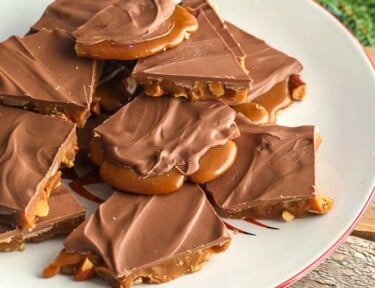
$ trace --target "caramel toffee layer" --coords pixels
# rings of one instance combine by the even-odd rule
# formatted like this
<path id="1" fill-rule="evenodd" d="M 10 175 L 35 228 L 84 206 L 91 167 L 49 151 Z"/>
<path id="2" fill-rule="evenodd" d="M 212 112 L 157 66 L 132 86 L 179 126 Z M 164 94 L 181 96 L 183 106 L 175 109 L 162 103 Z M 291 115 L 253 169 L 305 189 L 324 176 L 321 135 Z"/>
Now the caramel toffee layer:
<path id="1" fill-rule="evenodd" d="M 303 67 L 299 61 L 273 48 L 262 40 L 242 30 L 229 22 L 225 22 L 227 26 L 246 54 L 245 64 L 253 81 L 248 94 L 248 102 L 270 90 L 274 86 L 279 83 L 288 79 L 291 75 L 300 73 Z"/>
<path id="2" fill-rule="evenodd" d="M 215 101 L 207 101 L 192 103 L 184 99 L 165 96 L 157 98 L 140 95 L 121 109 L 101 125 L 95 129 L 96 139 L 101 142 L 106 159 L 118 165 L 132 168 L 138 174 L 145 177 L 159 175 L 169 171 L 174 167 L 184 175 L 191 175 L 199 169 L 199 159 L 210 149 L 228 142 L 238 130 L 234 122 L 235 112 L 223 103 Z"/>
<path id="3" fill-rule="evenodd" d="M 35 216 L 45 216 L 48 212 L 48 206 L 43 205 L 50 192 L 59 182 L 59 171 L 60 163 L 64 163 L 69 166 L 73 165 L 74 157 L 77 144 L 75 124 L 51 117 L 0 105 L 0 188 L 0 223 L 24 227 L 31 227 Z"/>
<path id="4" fill-rule="evenodd" d="M 21 38 L 14 35 L 0 45 L 0 101 L 8 105 L 21 107 L 35 110 L 44 114 L 52 114 L 70 119 L 82 126 L 88 117 L 93 94 L 97 81 L 98 73 L 100 68 L 97 61 L 77 57 L 74 50 L 74 39 L 68 32 L 61 30 L 55 30 L 51 32 L 42 29 L 40 32 Z"/>
<path id="5" fill-rule="evenodd" d="M 101 260 L 93 260 L 94 270 L 114 287 L 129 287 L 135 282 L 159 283 L 168 281 L 184 274 L 199 270 L 204 263 L 211 255 L 225 250 L 230 242 L 230 237 L 223 223 L 213 210 L 202 191 L 196 185 L 186 184 L 180 191 L 164 196 L 137 196 L 120 192 L 116 192 L 103 204 L 99 208 L 95 214 L 91 216 L 66 238 L 63 253 L 87 255 L 89 259 L 92 254 L 99 256 Z M 44 271 L 44 276 L 50 276 L 48 270 L 59 271 L 63 257 L 58 257 L 52 265 Z M 81 272 L 73 269 L 77 278 Z"/>
<path id="6" fill-rule="evenodd" d="M 34 229 L 31 231 L 28 230 L 14 229 L 8 226 L 0 224 L 0 251 L 24 250 L 24 243 L 28 241 L 33 242 L 39 242 L 53 237 L 57 235 L 70 233 L 75 228 L 85 219 L 85 210 L 77 200 L 74 195 L 61 185 L 61 186 L 53 191 L 48 201 L 50 209 L 48 216 L 38 219 Z"/>
<path id="7" fill-rule="evenodd" d="M 289 127 L 270 125 L 261 126 L 252 124 L 249 120 L 239 113 L 236 120 L 241 136 L 234 140 L 238 147 L 238 157 L 233 166 L 222 176 L 206 184 L 205 188 L 208 195 L 218 209 L 223 215 L 231 217 L 259 217 L 263 218 L 280 217 L 283 211 L 287 210 L 295 216 L 303 216 L 310 208 L 310 201 L 315 195 L 315 130 L 313 126 Z"/>
<path id="8" fill-rule="evenodd" d="M 251 80 L 241 67 L 235 57 L 222 38 L 215 30 L 207 18 L 203 10 L 199 10 L 196 17 L 198 18 L 199 28 L 192 36 L 177 47 L 147 58 L 138 61 L 133 71 L 132 75 L 142 84 L 158 88 L 163 90 L 159 93 L 150 92 L 146 89 L 147 94 L 155 96 L 161 95 L 163 91 L 178 96 L 183 96 L 195 100 L 218 98 L 226 99 L 228 101 L 237 101 L 235 93 L 240 91 L 246 93 L 250 86 Z"/>

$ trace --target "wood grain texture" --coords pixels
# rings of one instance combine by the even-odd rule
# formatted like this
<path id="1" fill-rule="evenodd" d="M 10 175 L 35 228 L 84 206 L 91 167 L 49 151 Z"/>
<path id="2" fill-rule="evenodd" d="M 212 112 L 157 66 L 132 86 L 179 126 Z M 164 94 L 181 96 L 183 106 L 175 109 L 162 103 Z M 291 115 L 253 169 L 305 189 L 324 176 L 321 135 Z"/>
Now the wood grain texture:
<path id="1" fill-rule="evenodd" d="M 375 287 L 375 242 L 366 240 L 355 236 L 349 236 L 343 244 L 339 246 L 337 250 L 314 270 L 298 281 L 289 287 L 293 288 L 324 288 L 333 287 L 342 288 Z"/>

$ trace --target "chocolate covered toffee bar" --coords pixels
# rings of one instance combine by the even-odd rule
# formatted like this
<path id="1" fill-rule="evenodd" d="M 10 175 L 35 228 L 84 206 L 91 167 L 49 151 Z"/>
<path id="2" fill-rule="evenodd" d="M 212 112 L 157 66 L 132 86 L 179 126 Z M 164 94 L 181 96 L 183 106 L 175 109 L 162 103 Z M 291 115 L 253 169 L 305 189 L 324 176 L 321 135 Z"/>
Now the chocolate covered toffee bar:
<path id="1" fill-rule="evenodd" d="M 45 269 L 43 275 L 48 278 L 60 272 L 67 274 L 73 274 L 76 280 L 85 280 L 95 273 L 106 280 L 113 287 L 127 288 L 136 283 L 160 283 L 169 281 L 182 275 L 200 270 L 203 265 L 212 255 L 226 250 L 230 242 L 230 237 L 223 223 L 211 207 L 204 194 L 196 185 L 186 184 L 178 192 L 166 195 L 152 196 L 133 195 L 120 192 L 115 192 L 95 213 L 68 236 L 64 243 L 64 249 L 52 264 Z"/>
<path id="2" fill-rule="evenodd" d="M 94 58 L 124 60 L 140 59 L 161 52 L 179 45 L 183 40 L 188 38 L 192 32 L 196 31 L 198 27 L 197 21 L 193 15 L 188 12 L 185 8 L 175 4 L 172 0 L 129 0 L 125 1 L 118 1 L 112 5 L 107 6 L 101 10 L 76 30 L 72 33 L 76 38 L 76 51 L 78 55 Z"/>
<path id="3" fill-rule="evenodd" d="M 220 99 L 228 103 L 241 103 L 246 101 L 251 80 L 242 68 L 233 53 L 228 47 L 221 36 L 217 33 L 202 9 L 196 15 L 199 25 L 198 31 L 191 35 L 190 39 L 185 41 L 177 47 L 147 58 L 139 60 L 134 69 L 132 75 L 140 84 L 144 85 L 146 94 L 152 96 L 160 96 L 166 93 L 179 97 L 184 97 L 194 101 L 212 99 Z"/>
<path id="4" fill-rule="evenodd" d="M 299 74 L 303 68 L 301 63 L 296 59 L 287 55 L 284 53 L 275 49 L 262 40 L 244 31 L 230 23 L 226 22 L 227 27 L 246 53 L 245 64 L 253 81 L 247 97 L 248 104 L 241 104 L 233 107 L 238 111 L 241 112 L 250 118 L 253 122 L 268 123 L 276 123 L 276 113 L 292 104 L 292 100 L 301 100 L 304 98 L 306 85 L 301 79 Z M 255 107 L 257 110 L 253 113 Z"/>
<path id="5" fill-rule="evenodd" d="M 46 216 L 49 210 L 48 205 L 48 199 L 52 190 L 60 184 L 60 175 L 59 168 L 61 163 L 69 167 L 73 166 L 77 145 L 75 124 L 51 117 L 0 105 L 0 220 L 3 224 L 25 228 L 33 227 L 37 216 Z"/>
<path id="6" fill-rule="evenodd" d="M 62 185 L 53 191 L 48 201 L 50 209 L 48 216 L 39 218 L 33 230 L 32 231 L 19 229 L 15 229 L 9 226 L 0 224 L 0 251 L 24 250 L 25 242 L 40 242 L 58 235 L 71 233 L 70 232 L 85 220 L 85 210 L 72 193 L 63 186 Z"/>
<path id="7" fill-rule="evenodd" d="M 22 38 L 14 35 L 0 45 L 0 102 L 7 105 L 16 106 L 36 111 L 45 114 L 57 116 L 61 118 L 67 118 L 83 126 L 90 113 L 90 107 L 100 68 L 99 62 L 88 59 L 77 57 L 74 50 L 74 39 L 69 32 L 61 30 L 55 30 L 51 32 L 44 30 Z"/>
<path id="8" fill-rule="evenodd" d="M 94 136 L 90 146 L 91 158 L 94 163 L 100 167 L 100 175 L 104 181 L 119 189 L 131 192 L 145 194 L 156 194 L 173 192 L 182 186 L 186 178 L 196 183 L 202 183 L 217 177 L 226 171 L 232 164 L 237 154 L 236 144 L 231 140 L 239 135 L 235 122 L 235 111 L 226 105 L 218 101 L 207 101 L 192 103 L 183 98 L 178 98 L 163 96 L 156 98 L 146 96 L 142 94 L 127 104 L 101 125 L 94 130 Z"/>
<path id="9" fill-rule="evenodd" d="M 242 136 L 234 140 L 238 147 L 238 157 L 234 164 L 224 175 L 204 185 L 209 198 L 223 216 L 237 218 L 251 217 L 256 218 L 278 218 L 283 217 L 286 221 L 295 217 L 301 217 L 308 213 L 326 213 L 332 206 L 332 200 L 320 194 L 316 187 L 315 180 L 315 161 L 316 147 L 318 142 L 317 133 L 314 126 L 289 127 L 270 125 L 261 126 L 252 124 L 245 116 L 238 114 L 236 121 Z"/>

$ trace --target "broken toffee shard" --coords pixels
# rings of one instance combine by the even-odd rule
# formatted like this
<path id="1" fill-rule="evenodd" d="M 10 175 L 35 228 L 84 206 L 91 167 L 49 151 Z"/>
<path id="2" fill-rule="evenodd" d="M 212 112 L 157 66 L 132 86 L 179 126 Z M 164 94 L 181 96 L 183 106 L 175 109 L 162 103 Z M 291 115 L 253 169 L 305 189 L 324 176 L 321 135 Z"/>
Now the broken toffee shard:
<path id="1" fill-rule="evenodd" d="M 326 212 L 332 207 L 332 200 L 320 194 L 315 185 L 315 156 L 318 142 L 316 128 L 312 126 L 288 127 L 273 125 L 253 125 L 244 115 L 238 114 L 236 121 L 242 136 L 234 140 L 238 147 L 238 156 L 232 167 L 220 177 L 203 185 L 209 198 L 222 216 L 234 218 L 287 218 L 286 214 L 293 217 L 301 217 L 310 212 L 321 214 Z"/>
<path id="2" fill-rule="evenodd" d="M 25 242 L 40 242 L 58 235 L 71 233 L 70 232 L 82 222 L 84 221 L 86 211 L 71 192 L 65 187 L 61 185 L 52 192 L 51 196 L 48 200 L 50 211 L 46 217 L 39 218 L 33 230 L 32 231 L 19 229 L 15 229 L 9 226 L 0 224 L 0 251 L 6 252 L 16 250 L 24 251 Z"/>
<path id="3" fill-rule="evenodd" d="M 199 25 L 198 31 L 191 35 L 189 39 L 185 41 L 177 47 L 147 58 L 139 60 L 134 69 L 132 75 L 140 84 L 144 85 L 146 94 L 152 96 L 160 96 L 166 93 L 178 97 L 184 97 L 194 101 L 213 99 L 220 99 L 229 104 L 241 103 L 246 101 L 248 91 L 250 87 L 251 80 L 248 75 L 243 69 L 232 52 L 228 47 L 222 38 L 211 24 L 203 10 L 200 10 L 196 15 Z"/>
<path id="4" fill-rule="evenodd" d="M 223 222 L 216 214 L 206 198 L 203 191 L 197 186 L 192 184 L 186 184 L 178 192 L 166 195 L 149 196 L 135 195 L 115 191 L 109 199 L 101 205 L 95 214 L 91 216 L 67 237 L 64 243 L 64 248 L 52 264 L 45 269 L 43 275 L 48 278 L 60 272 L 67 274 L 73 274 L 76 280 L 84 280 L 90 277 L 95 273 L 106 280 L 113 287 L 127 288 L 136 283 L 160 283 L 169 281 L 182 275 L 200 270 L 203 265 L 212 255 L 226 250 L 230 242 L 230 237 Z"/>
<path id="5" fill-rule="evenodd" d="M 37 217 L 47 216 L 49 210 L 48 199 L 52 190 L 60 184 L 60 165 L 63 164 L 70 167 L 74 165 L 74 159 L 77 148 L 76 125 L 72 123 L 51 117 L 15 108 L 0 105 L 0 223 L 15 227 L 32 228 Z"/>
<path id="6" fill-rule="evenodd" d="M 0 44 L 0 60 L 1 64 L 0 75 L 0 103 L 32 110 L 44 114 L 51 115 L 76 122 L 79 126 L 83 126 L 90 115 L 90 108 L 93 98 L 93 92 L 97 83 L 101 65 L 99 61 L 79 57 L 75 54 L 74 47 L 75 40 L 71 34 L 63 30 L 56 30 L 50 32 L 46 30 L 24 37 L 13 36 Z"/>
<path id="7" fill-rule="evenodd" d="M 145 194 L 157 194 L 168 193 L 178 190 L 182 185 L 187 177 L 195 183 L 201 183 L 212 179 L 225 172 L 233 162 L 237 154 L 237 150 L 234 143 L 231 139 L 238 137 L 238 130 L 234 121 L 236 114 L 234 110 L 221 102 L 212 100 L 192 103 L 186 99 L 163 96 L 155 98 L 141 94 L 124 106 L 102 124 L 94 130 L 94 136 L 90 146 L 91 160 L 100 167 L 100 173 L 103 180 L 116 188 L 130 192 Z"/>

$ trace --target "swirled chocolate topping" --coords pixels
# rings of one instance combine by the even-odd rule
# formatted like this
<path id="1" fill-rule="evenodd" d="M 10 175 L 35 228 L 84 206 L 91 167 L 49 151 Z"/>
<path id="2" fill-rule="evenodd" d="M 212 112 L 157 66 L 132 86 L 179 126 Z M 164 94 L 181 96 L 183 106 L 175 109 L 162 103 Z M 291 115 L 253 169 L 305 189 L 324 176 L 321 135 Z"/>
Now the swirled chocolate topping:
<path id="1" fill-rule="evenodd" d="M 314 126 L 287 127 L 272 125 L 253 125 L 243 114 L 238 114 L 236 120 L 241 136 L 234 140 L 238 148 L 238 154 L 236 162 L 223 176 L 205 184 L 206 191 L 213 202 L 222 212 L 232 215 L 253 208 L 269 208 L 268 212 L 272 212 L 272 207 L 284 202 L 313 198 L 315 191 L 315 155 Z M 266 214 L 262 217 L 270 217 L 275 216 Z"/>
<path id="2" fill-rule="evenodd" d="M 4 225 L 0 225 L 0 251 L 23 250 L 25 241 L 39 242 L 53 237 L 57 235 L 69 233 L 82 222 L 84 221 L 86 211 L 71 192 L 65 187 L 62 185 L 53 191 L 48 201 L 50 209 L 48 216 L 38 219 L 38 220 L 33 231 L 17 229 Z"/>
<path id="3" fill-rule="evenodd" d="M 251 80 L 238 63 L 235 57 L 222 38 L 215 30 L 207 18 L 203 10 L 199 10 L 196 15 L 199 25 L 199 29 L 189 39 L 185 41 L 177 47 L 138 61 L 133 71 L 132 75 L 138 80 L 142 81 L 147 78 L 156 80 L 165 79 L 174 83 L 178 86 L 193 88 L 196 81 L 210 81 L 222 83 L 226 88 L 235 89 L 248 89 L 250 85 Z"/>
<path id="4" fill-rule="evenodd" d="M 203 10 L 205 13 L 208 19 L 211 24 L 220 35 L 233 53 L 240 62 L 244 61 L 246 54 L 231 33 L 212 5 L 209 0 L 184 0 L 182 3 L 183 6 L 192 9 L 194 14 L 199 13 L 199 10 Z"/>
<path id="5" fill-rule="evenodd" d="M 164 261 L 177 258 L 181 255 L 193 253 L 208 247 L 219 245 L 230 241 L 230 237 L 223 223 L 213 210 L 202 191 L 196 185 L 186 184 L 180 191 L 164 196 L 138 196 L 120 192 L 116 192 L 91 216 L 66 238 L 64 244 L 66 252 L 93 253 L 99 255 L 116 278 L 126 276 L 139 270 L 157 266 Z"/>
<path id="6" fill-rule="evenodd" d="M 107 159 L 118 165 L 130 167 L 142 176 L 160 175 L 175 167 L 184 175 L 190 175 L 198 170 L 199 166 L 198 161 L 209 149 L 226 143 L 236 132 L 235 117 L 235 112 L 225 104 L 217 101 L 207 101 L 192 103 L 182 98 L 176 98 L 165 96 L 154 98 L 142 94 L 127 104 L 101 125 L 94 130 L 101 141 Z"/>
<path id="7" fill-rule="evenodd" d="M 76 38 L 78 43 L 85 45 L 93 45 L 105 41 L 109 41 L 113 44 L 125 45 L 132 44 L 154 39 L 169 33 L 173 26 L 163 25 L 168 18 L 173 14 L 176 4 L 171 0 L 128 0 L 126 1 L 119 1 L 107 6 L 101 10 L 76 30 L 73 33 Z"/>
<path id="8" fill-rule="evenodd" d="M 0 106 L 0 215 L 0 219 L 15 214 L 25 213 L 31 208 L 30 204 L 38 194 L 44 189 L 48 179 L 55 175 L 66 152 L 70 147 L 75 139 L 75 125 L 71 123 L 51 117 L 39 115 L 34 113 L 14 108 L 4 106 Z M 8 223 L 13 224 L 21 225 L 21 223 Z"/>
<path id="9" fill-rule="evenodd" d="M 119 2 L 119 0 L 106 0 L 102 1 L 90 0 L 56 0 L 49 5 L 41 17 L 31 28 L 31 32 L 36 32 L 43 29 L 51 30 L 51 31 L 57 28 L 63 29 L 72 32 L 85 23 L 93 16 L 98 12 L 109 5 Z"/>
<path id="10" fill-rule="evenodd" d="M 303 68 L 301 63 L 294 58 L 289 56 L 284 53 L 273 48 L 264 41 L 250 34 L 228 22 L 225 22 L 227 26 L 246 54 L 245 63 L 253 82 L 248 94 L 248 102 L 268 91 L 275 85 L 278 83 L 288 79 L 291 75 L 300 73 Z"/>
<path id="11" fill-rule="evenodd" d="M 0 44 L 0 102 L 11 105 L 34 109 L 42 113 L 51 114 L 65 113 L 69 117 L 82 125 L 88 116 L 93 91 L 96 85 L 98 68 L 97 61 L 76 57 L 74 47 L 75 40 L 68 32 L 61 30 L 48 31 L 43 30 L 37 33 L 22 38 L 14 36 Z"/>

